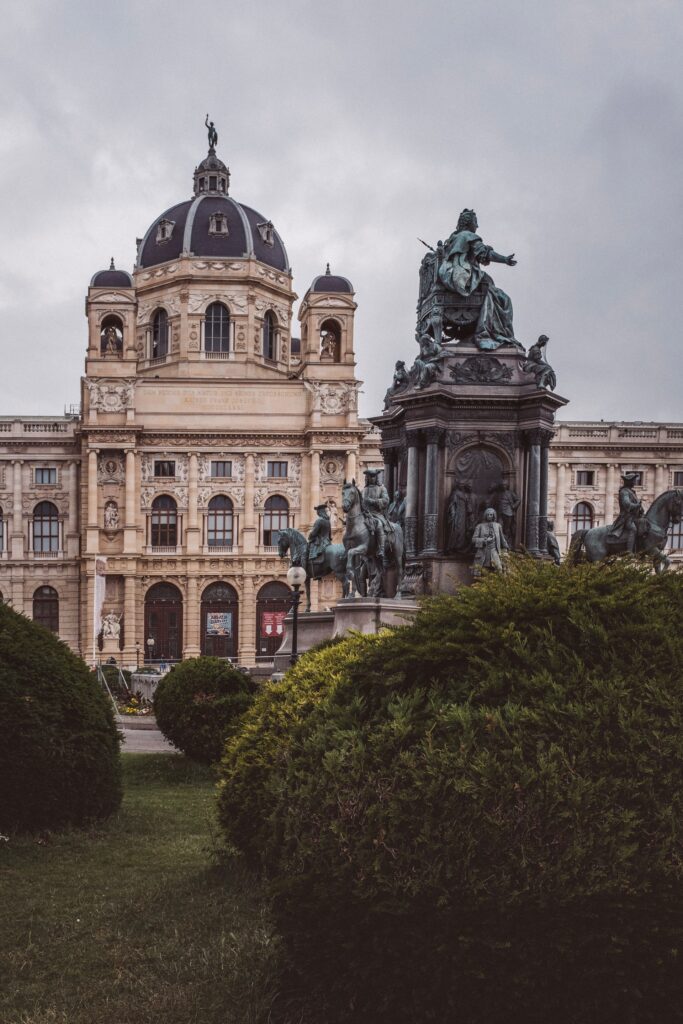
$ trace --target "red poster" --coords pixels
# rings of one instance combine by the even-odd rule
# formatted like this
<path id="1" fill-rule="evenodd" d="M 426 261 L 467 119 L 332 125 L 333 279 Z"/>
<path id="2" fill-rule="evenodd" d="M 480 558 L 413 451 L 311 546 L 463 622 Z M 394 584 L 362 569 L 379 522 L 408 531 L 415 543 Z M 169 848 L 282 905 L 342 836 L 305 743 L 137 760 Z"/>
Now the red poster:
<path id="1" fill-rule="evenodd" d="M 284 631 L 284 621 L 287 611 L 263 611 L 261 618 L 261 638 L 270 638 L 276 636 L 282 636 Z"/>

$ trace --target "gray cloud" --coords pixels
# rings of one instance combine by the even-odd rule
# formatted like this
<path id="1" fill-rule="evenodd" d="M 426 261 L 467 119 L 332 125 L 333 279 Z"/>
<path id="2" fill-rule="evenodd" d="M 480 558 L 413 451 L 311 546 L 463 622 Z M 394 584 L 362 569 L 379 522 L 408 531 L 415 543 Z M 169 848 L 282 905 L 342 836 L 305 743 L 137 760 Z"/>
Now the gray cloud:
<path id="1" fill-rule="evenodd" d="M 681 419 L 678 329 L 681 322 L 683 91 L 680 69 L 683 18 L 674 2 L 576 2 L 570 5 L 425 0 L 420 6 L 376 1 L 207 3 L 193 9 L 174 0 L 92 7 L 79 0 L 63 3 L 6 1 L 3 7 L 0 107 L 0 212 L 4 244 L 0 252 L 0 408 L 3 412 L 54 413 L 77 398 L 86 340 L 83 298 L 90 276 L 114 255 L 119 266 L 132 267 L 135 240 L 160 211 L 190 193 L 192 169 L 205 152 L 203 117 L 208 108 L 220 131 L 219 152 L 232 168 L 232 193 L 272 218 L 287 244 L 300 296 L 327 260 L 356 286 L 358 370 L 364 380 L 363 413 L 377 413 L 396 357 L 412 360 L 417 273 L 423 251 L 415 236 L 434 241 L 450 234 L 462 206 L 476 207 L 484 240 L 519 257 L 517 268 L 496 267 L 494 278 L 513 298 L 517 336 L 528 345 L 542 331 L 549 335 L 561 393 L 572 399 L 565 415 L 579 418 Z"/>

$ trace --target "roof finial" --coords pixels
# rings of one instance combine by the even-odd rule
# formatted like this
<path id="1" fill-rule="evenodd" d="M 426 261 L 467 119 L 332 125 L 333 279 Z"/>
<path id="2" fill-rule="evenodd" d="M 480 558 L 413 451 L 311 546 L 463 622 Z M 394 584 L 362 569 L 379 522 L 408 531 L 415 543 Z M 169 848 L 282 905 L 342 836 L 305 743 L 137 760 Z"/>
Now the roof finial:
<path id="1" fill-rule="evenodd" d="M 218 141 L 218 134 L 213 121 L 209 122 L 208 112 L 205 121 L 205 125 L 207 128 L 208 132 L 209 152 L 214 152 Z"/>
<path id="2" fill-rule="evenodd" d="M 327 262 L 326 267 L 326 276 L 330 276 L 331 275 L 330 264 L 331 263 Z"/>
<path id="3" fill-rule="evenodd" d="M 115 270 L 116 269 L 115 266 L 114 257 L 112 256 L 110 261 L 110 265 L 109 269 L 111 270 Z"/>

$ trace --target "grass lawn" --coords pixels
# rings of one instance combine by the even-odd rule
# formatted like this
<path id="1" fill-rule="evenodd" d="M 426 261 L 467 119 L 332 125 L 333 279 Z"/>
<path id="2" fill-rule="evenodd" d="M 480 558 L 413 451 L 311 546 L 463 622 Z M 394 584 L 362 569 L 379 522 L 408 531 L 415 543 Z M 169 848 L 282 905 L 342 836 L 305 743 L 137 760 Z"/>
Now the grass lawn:
<path id="1" fill-rule="evenodd" d="M 279 948 L 258 884 L 220 855 L 213 817 L 213 783 L 211 773 L 176 755 L 123 754 L 125 798 L 121 810 L 113 819 L 90 829 L 0 841 L 0 1021 L 5 1024 L 256 1024 L 267 1021 L 277 988 Z"/>

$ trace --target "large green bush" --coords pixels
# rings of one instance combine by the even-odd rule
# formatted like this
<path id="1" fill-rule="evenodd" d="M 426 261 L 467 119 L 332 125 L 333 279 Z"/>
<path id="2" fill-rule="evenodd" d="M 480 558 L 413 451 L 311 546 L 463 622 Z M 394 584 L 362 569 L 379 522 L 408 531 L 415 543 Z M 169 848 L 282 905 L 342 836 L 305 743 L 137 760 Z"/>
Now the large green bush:
<path id="1" fill-rule="evenodd" d="M 255 685 L 250 676 L 220 658 L 200 657 L 180 662 L 160 681 L 154 696 L 154 711 L 159 728 L 172 743 L 189 757 L 201 763 L 210 764 L 220 759 L 227 738 L 239 727 L 242 717 L 253 701 Z"/>
<path id="2" fill-rule="evenodd" d="M 7 605 L 0 605 L 0 831 L 50 829 L 110 815 L 121 803 L 119 740 L 111 703 L 84 662 L 70 651 L 54 634 L 11 610 Z"/>
<path id="3" fill-rule="evenodd" d="M 525 558 L 504 577 L 492 576 L 454 596 L 428 600 L 413 625 L 372 638 L 356 638 L 302 661 L 279 688 L 267 688 L 226 750 L 220 815 L 231 842 L 265 867 L 274 886 L 280 920 L 298 971 L 317 1001 L 321 1021 L 493 1021 L 640 1022 L 669 1019 L 683 997 L 683 634 L 683 576 L 675 572 L 654 578 L 630 562 L 558 570 Z"/>

